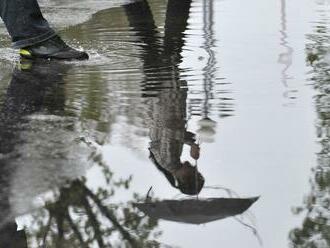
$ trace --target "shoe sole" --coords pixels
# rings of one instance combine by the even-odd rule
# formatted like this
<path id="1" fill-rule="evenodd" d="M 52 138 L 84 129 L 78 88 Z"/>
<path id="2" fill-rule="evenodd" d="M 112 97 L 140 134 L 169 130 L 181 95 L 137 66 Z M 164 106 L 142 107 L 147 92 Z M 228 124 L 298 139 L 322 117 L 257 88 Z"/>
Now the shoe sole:
<path id="1" fill-rule="evenodd" d="M 21 49 L 20 48 L 19 53 L 22 58 L 31 59 L 46 59 L 63 60 L 67 61 L 78 60 L 88 60 L 89 58 L 89 56 L 88 55 L 77 58 L 63 58 L 48 56 L 33 56 L 30 51 L 29 51 L 25 49 Z"/>

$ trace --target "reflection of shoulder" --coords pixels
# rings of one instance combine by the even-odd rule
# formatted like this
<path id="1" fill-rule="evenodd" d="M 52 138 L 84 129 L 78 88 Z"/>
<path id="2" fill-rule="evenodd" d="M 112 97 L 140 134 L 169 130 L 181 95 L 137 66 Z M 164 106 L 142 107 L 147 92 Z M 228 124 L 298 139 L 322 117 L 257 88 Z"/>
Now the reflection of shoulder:
<path id="1" fill-rule="evenodd" d="M 149 157 L 150 159 L 157 168 L 158 170 L 162 172 L 167 179 L 173 187 L 177 187 L 175 185 L 175 179 L 171 173 L 171 172 L 167 170 L 159 164 L 156 158 L 150 148 L 149 149 L 150 152 Z"/>
<path id="2" fill-rule="evenodd" d="M 165 170 L 161 165 L 157 158 L 155 157 L 157 156 L 156 153 L 155 154 L 152 148 L 149 148 L 149 158 L 158 169 L 162 171 L 163 170 Z"/>

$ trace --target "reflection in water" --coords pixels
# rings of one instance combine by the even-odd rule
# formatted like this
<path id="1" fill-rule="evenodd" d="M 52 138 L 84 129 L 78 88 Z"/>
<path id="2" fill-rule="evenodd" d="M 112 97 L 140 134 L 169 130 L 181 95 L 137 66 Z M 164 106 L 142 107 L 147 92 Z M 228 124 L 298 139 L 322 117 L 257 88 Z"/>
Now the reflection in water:
<path id="1" fill-rule="evenodd" d="M 293 78 L 289 77 L 288 71 L 292 64 L 292 58 L 294 50 L 293 49 L 288 43 L 287 26 L 286 2 L 286 0 L 281 0 L 281 27 L 280 34 L 281 36 L 280 41 L 280 45 L 286 50 L 280 54 L 278 60 L 278 62 L 284 65 L 284 66 L 281 72 L 281 79 L 282 83 L 287 90 L 284 94 L 285 97 L 289 99 L 294 99 L 294 95 L 295 91 L 290 89 L 289 80 Z"/>
<path id="2" fill-rule="evenodd" d="M 212 142 L 214 138 L 216 122 L 209 118 L 209 109 L 212 107 L 209 101 L 214 97 L 212 94 L 215 82 L 216 64 L 216 58 L 214 50 L 215 44 L 214 32 L 213 27 L 213 0 L 203 0 L 203 27 L 204 37 L 205 41 L 202 47 L 207 52 L 208 56 L 207 64 L 203 70 L 203 77 L 204 97 L 202 106 L 202 118 L 199 122 L 199 126 L 198 133 L 201 142 Z M 227 111 L 227 108 L 222 108 L 222 111 L 227 114 L 222 114 L 222 116 L 230 115 L 231 111 Z"/>
<path id="3" fill-rule="evenodd" d="M 214 221 L 241 214 L 247 210 L 254 202 L 258 200 L 258 197 L 254 198 L 248 198 L 244 199 L 236 198 L 220 198 L 198 199 L 171 200 L 167 200 L 135 204 L 138 208 L 153 219 L 162 219 L 177 222 L 193 224 L 203 224 Z"/>
<path id="4" fill-rule="evenodd" d="M 201 174 L 188 162 L 180 162 L 184 144 L 190 146 L 190 156 L 197 160 L 199 156 L 199 149 L 194 133 L 187 131 L 186 124 L 187 81 L 180 79 L 179 64 L 181 60 L 181 54 L 184 43 L 184 33 L 186 29 L 192 0 L 177 1 L 173 0 L 168 1 L 165 23 L 165 33 L 163 39 L 157 31 L 155 23 L 147 1 L 141 1 L 125 6 L 130 26 L 136 31 L 142 42 L 142 57 L 145 79 L 144 90 L 144 97 L 149 98 L 146 102 L 148 107 L 146 121 L 151 141 L 149 149 L 151 159 L 157 167 L 166 177 L 172 186 L 180 189 L 182 193 L 190 195 L 198 194 L 204 185 L 204 180 Z M 147 196 L 147 202 L 134 204 L 143 212 L 154 219 L 163 219 L 179 222 L 200 224 L 221 219 L 243 213 L 255 202 L 258 198 L 244 199 L 227 199 L 219 198 L 151 201 Z M 208 118 L 208 100 L 211 95 L 215 67 L 215 57 L 211 48 L 214 41 L 211 34 L 206 33 L 212 29 L 212 7 L 205 2 L 205 9 L 207 5 L 211 20 L 204 20 L 211 23 L 205 25 L 207 43 L 205 47 L 210 56 L 204 72 L 205 100 L 203 121 L 208 128 L 212 128 L 213 121 Z M 168 74 L 172 77 L 159 79 L 154 76 Z"/>
<path id="5" fill-rule="evenodd" d="M 312 174 L 310 180 L 310 192 L 305 198 L 303 206 L 295 209 L 296 214 L 300 214 L 305 216 L 301 227 L 296 228 L 290 232 L 290 239 L 292 247 L 330 247 L 330 203 L 329 199 L 330 185 L 330 131 L 330 109 L 329 86 L 330 77 L 329 74 L 330 65 L 328 45 L 330 41 L 329 36 L 329 27 L 326 21 L 322 21 L 316 26 L 313 34 L 307 35 L 310 43 L 306 45 L 307 61 L 312 67 L 311 76 L 311 80 L 316 91 L 315 101 L 317 117 L 316 124 L 317 137 L 320 150 L 317 154 L 317 164 L 312 170 Z"/>
<path id="6" fill-rule="evenodd" d="M 184 42 L 183 37 L 187 26 L 187 22 L 189 15 L 191 0 L 180 1 L 168 0 L 165 24 L 165 34 L 162 40 L 156 29 L 152 14 L 147 1 L 141 1 L 125 6 L 130 26 L 138 31 L 138 35 L 143 41 L 143 47 L 142 57 L 146 82 L 144 86 L 144 97 L 148 97 L 147 103 L 148 107 L 146 119 L 146 125 L 150 131 L 150 156 L 155 165 L 166 177 L 172 186 L 178 188 L 183 193 L 191 195 L 198 194 L 204 185 L 204 180 L 201 174 L 197 171 L 197 167 L 192 166 L 188 161 L 182 162 L 180 158 L 183 150 L 183 145 L 187 143 L 193 150 L 196 145 L 194 135 L 186 130 L 186 112 L 187 90 L 187 83 L 179 79 L 179 70 L 178 66 L 181 61 L 181 53 Z M 154 75 L 164 75 L 164 73 L 172 75 L 169 79 L 156 80 Z"/>
<path id="7" fill-rule="evenodd" d="M 9 198 L 11 198 L 11 203 L 16 206 L 11 208 L 16 212 L 20 212 L 20 202 L 25 205 L 24 201 L 33 193 L 23 190 L 26 186 L 33 187 L 33 179 L 29 181 L 30 185 L 25 185 L 17 179 L 26 172 L 26 168 L 38 170 L 38 166 L 45 162 L 45 158 L 43 152 L 47 152 L 48 163 L 52 164 L 51 160 L 52 156 L 49 151 L 46 151 L 47 147 L 42 148 L 43 144 L 47 146 L 47 141 L 51 141 L 54 136 L 54 134 L 49 137 L 45 140 L 39 140 L 41 134 L 37 132 L 42 128 L 46 131 L 42 134 L 50 133 L 57 129 L 50 126 L 57 123 L 58 127 L 68 128 L 71 123 L 63 121 L 57 122 L 53 122 L 53 114 L 58 114 L 63 111 L 63 105 L 64 101 L 62 88 L 60 84 L 62 77 L 62 72 L 68 69 L 66 66 L 55 64 L 44 63 L 31 69 L 27 69 L 32 65 L 22 63 L 20 68 L 16 68 L 13 74 L 0 114 L 1 121 L 0 134 L 1 192 L 1 202 L 4 208 L 1 212 L 1 221 L 12 214 L 9 211 Z M 20 187 L 15 184 L 16 180 L 22 188 L 23 192 L 29 195 L 21 198 L 16 194 L 20 192 L 15 190 L 12 187 Z M 49 117 L 46 121 L 30 119 L 33 113 L 39 113 L 39 116 Z M 58 150 L 58 156 L 62 152 L 64 157 L 68 151 Z M 57 134 L 61 137 L 62 130 L 58 130 Z M 41 114 L 47 110 L 48 116 Z M 32 123 L 39 124 L 31 127 Z M 33 148 L 40 148 L 40 150 L 33 150 Z M 35 194 L 41 193 L 36 190 Z M 53 140 L 61 142 L 59 139 Z M 52 101 L 56 98 L 56 102 Z M 34 166 L 34 162 L 38 163 Z"/>
<path id="8" fill-rule="evenodd" d="M 47 190 L 51 183 L 42 183 L 43 176 L 50 177 L 49 170 L 42 176 L 43 169 L 37 167 L 41 164 L 44 165 L 43 149 L 38 150 L 27 153 L 26 149 L 35 148 L 43 143 L 38 135 L 34 135 L 41 126 L 30 127 L 33 121 L 27 117 L 35 113 L 41 113 L 47 110 L 49 117 L 53 114 L 60 114 L 63 110 L 64 97 L 61 85 L 60 85 L 63 75 L 68 68 L 67 66 L 49 62 L 38 63 L 34 65 L 29 62 L 22 61 L 19 67 L 15 69 L 0 113 L 1 122 L 0 133 L 0 186 L 0 230 L 0 240 L 4 247 L 26 247 L 25 235 L 23 231 L 16 232 L 16 225 L 14 221 L 14 217 L 32 208 L 32 199 L 28 198 L 35 196 L 42 191 Z M 24 178 L 30 169 L 40 172 L 32 178 Z M 48 155 L 47 160 L 50 171 L 53 164 L 51 160 L 52 155 Z M 59 150 L 57 155 L 63 152 L 62 156 L 66 156 L 68 151 Z M 68 128 L 69 127 L 60 123 L 58 127 Z M 35 178 L 37 181 L 38 189 L 34 188 Z M 41 127 L 46 129 L 51 125 L 47 124 Z M 37 164 L 34 164 L 34 159 L 38 159 Z M 55 136 L 51 136 L 44 144 Z M 24 181 L 19 182 L 22 175 Z M 39 153 L 37 158 L 33 156 Z M 52 122 L 50 118 L 48 122 Z"/>
<path id="9" fill-rule="evenodd" d="M 22 194 L 30 195 L 29 190 L 34 194 L 41 193 L 51 190 L 50 200 L 46 200 L 44 207 L 33 212 L 33 221 L 26 236 L 31 247 L 91 247 L 95 242 L 100 247 L 110 247 L 114 237 L 120 235 L 122 245 L 128 244 L 132 247 L 147 247 L 155 243 L 149 240 L 152 231 L 158 223 L 138 214 L 129 203 L 125 204 L 113 204 L 110 209 L 107 202 L 114 196 L 116 188 L 129 188 L 131 178 L 114 180 L 113 175 L 97 153 L 89 151 L 87 155 L 89 159 L 100 166 L 107 187 L 99 188 L 94 192 L 86 186 L 84 177 L 68 183 L 70 179 L 74 177 L 70 171 L 63 170 L 63 166 L 74 168 L 74 163 L 70 160 L 72 155 L 77 161 L 79 154 L 71 153 L 69 139 L 60 136 L 58 141 L 52 136 L 47 140 L 56 150 L 56 154 L 51 154 L 51 150 L 41 158 L 40 150 L 32 151 L 38 155 L 33 154 L 25 155 L 23 151 L 17 150 L 17 146 L 23 149 L 25 144 L 34 147 L 39 140 L 30 140 L 25 135 L 35 130 L 44 134 L 49 134 L 48 128 L 60 135 L 55 128 L 63 128 L 69 130 L 66 135 L 73 131 L 72 126 L 61 126 L 49 127 L 43 122 L 45 130 L 41 130 L 27 117 L 36 112 L 43 113 L 43 118 L 55 125 L 49 118 L 55 114 L 59 117 L 63 112 L 64 97 L 62 79 L 69 65 L 52 62 L 30 63 L 32 62 L 21 63 L 20 69 L 15 70 L 1 115 L 3 120 L 1 128 L 1 144 L 8 144 L 1 146 L 1 221 L 1 228 L 0 235 L 1 247 L 26 247 L 25 235 L 23 231 L 16 232 L 15 216 L 31 211 L 33 207 L 32 199 L 20 198 Z M 54 185 L 43 182 L 52 181 L 54 176 L 58 187 L 61 183 L 67 185 L 56 190 L 52 189 Z M 35 165 L 28 165 L 36 160 L 45 162 L 43 165 L 45 172 Z M 27 189 L 16 186 L 23 183 L 16 180 L 20 177 L 28 183 Z M 33 181 L 27 176 L 35 176 L 39 189 L 33 188 Z M 34 170 L 35 175 L 29 174 L 25 170 Z M 134 201 L 141 199 L 135 194 Z M 19 207 L 20 203 L 31 206 L 23 206 Z M 51 168 L 55 166 L 56 172 Z M 62 176 L 66 179 L 56 178 Z M 80 146 L 76 142 L 75 146 Z"/>
<path id="10" fill-rule="evenodd" d="M 155 238 L 161 233 L 153 232 L 157 226 L 157 222 L 145 216 L 141 216 L 133 207 L 131 203 L 112 203 L 109 208 L 110 201 L 117 189 L 122 188 L 128 189 L 130 186 L 130 178 L 126 180 L 113 180 L 113 173 L 104 166 L 103 172 L 107 182 L 106 186 L 98 189 L 94 192 L 86 186 L 85 179 L 74 180 L 69 186 L 59 189 L 52 201 L 46 203 L 45 207 L 33 214 L 34 225 L 28 234 L 29 238 L 38 244 L 38 247 L 92 247 L 97 243 L 98 247 L 112 247 L 118 245 L 121 247 L 157 247 L 157 242 L 152 239 Z M 134 199 L 136 201 L 140 200 L 139 196 L 135 194 Z"/>
<path id="11" fill-rule="evenodd" d="M 91 150 L 84 144 L 76 140 L 79 135 L 74 117 L 67 114 L 65 110 L 65 92 L 63 78 L 71 66 L 52 62 L 38 62 L 32 63 L 23 61 L 20 66 L 14 72 L 4 100 L 0 115 L 1 120 L 0 139 L 1 185 L 1 191 L 2 203 L 10 202 L 10 213 L 0 212 L 5 216 L 15 216 L 21 214 L 35 207 L 32 201 L 35 197 L 64 182 L 66 178 L 74 178 L 83 175 L 90 164 L 87 157 Z"/>
<path id="12" fill-rule="evenodd" d="M 115 179 L 114 174 L 103 160 L 97 148 L 108 143 L 114 122 L 124 115 L 132 126 L 142 127 L 148 131 L 150 142 L 148 147 L 151 160 L 172 186 L 189 195 L 197 195 L 204 187 L 204 178 L 193 163 L 182 161 L 183 147 L 189 146 L 191 159 L 198 160 L 200 150 L 196 135 L 187 129 L 187 103 L 188 83 L 182 75 L 183 70 L 179 68 L 182 61 L 182 53 L 192 0 L 168 0 L 166 8 L 164 34 L 156 25 L 151 7 L 147 1 L 139 1 L 123 6 L 120 10 L 126 15 L 130 32 L 134 31 L 134 35 L 130 34 L 124 52 L 131 51 L 130 63 L 142 66 L 136 75 L 120 68 L 126 63 L 125 57 L 118 54 L 117 61 L 105 68 L 103 64 L 94 71 L 93 65 L 86 66 L 88 73 L 78 72 L 75 76 L 67 72 L 76 69 L 74 65 L 51 62 L 22 62 L 20 67 L 15 70 L 0 114 L 0 161 L 1 165 L 0 182 L 0 237 L 1 245 L 19 247 L 75 247 L 157 247 L 161 245 L 156 240 L 160 234 L 157 221 L 139 211 L 135 206 L 143 206 L 143 199 L 130 188 L 132 177 Z M 256 199 L 192 199 L 175 201 L 168 200 L 156 202 L 159 206 L 152 208 L 161 211 L 163 205 L 169 203 L 179 211 L 196 215 L 209 215 L 208 220 L 200 223 L 242 213 L 249 208 Z M 206 133 L 213 135 L 215 124 L 210 118 L 211 106 L 210 102 L 213 98 L 216 64 L 214 52 L 213 21 L 213 2 L 204 1 L 204 23 L 205 41 L 204 48 L 209 56 L 203 72 L 204 84 L 204 95 L 199 134 Z M 95 29 L 81 34 L 94 38 L 106 39 L 114 33 L 108 32 L 99 32 L 110 25 L 126 25 L 122 14 L 115 24 L 109 22 L 108 11 L 101 11 L 90 20 L 76 29 L 96 25 Z M 96 188 L 89 185 L 86 171 L 93 165 L 102 172 L 98 180 L 105 182 Z M 15 217 L 29 214 L 30 222 L 25 231 L 16 231 Z M 126 191 L 132 190 L 132 195 L 127 202 L 115 201 L 115 193 L 121 190 Z M 105 75 L 113 70 L 112 65 L 118 70 L 110 75 L 120 82 L 119 88 Z M 188 203 L 187 208 L 180 210 L 181 203 Z M 135 98 L 127 96 L 133 89 Z M 134 78 L 138 73 L 143 74 L 138 78 Z M 116 95 L 119 90 L 126 93 Z M 128 85 L 121 86 L 124 80 Z M 80 83 L 71 82 L 72 78 Z M 37 197 L 42 199 L 36 203 Z"/>

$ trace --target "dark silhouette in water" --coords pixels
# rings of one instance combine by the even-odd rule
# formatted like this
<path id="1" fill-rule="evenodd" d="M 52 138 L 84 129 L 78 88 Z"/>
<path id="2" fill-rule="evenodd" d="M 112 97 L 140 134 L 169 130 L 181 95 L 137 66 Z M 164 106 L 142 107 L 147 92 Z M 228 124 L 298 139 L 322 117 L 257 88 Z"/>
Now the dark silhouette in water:
<path id="1" fill-rule="evenodd" d="M 186 123 L 187 82 L 180 79 L 180 70 L 179 65 L 182 59 L 181 54 L 184 44 L 184 38 L 191 4 L 191 0 L 185 0 L 181 1 L 169 0 L 167 6 L 164 37 L 158 32 L 147 1 L 138 1 L 125 7 L 130 26 L 136 31 L 140 41 L 142 51 L 141 58 L 143 62 L 145 79 L 143 83 L 144 97 L 148 98 L 146 102 L 149 107 L 146 119 L 150 137 L 150 158 L 156 166 L 166 177 L 172 186 L 178 188 L 183 194 L 194 195 L 199 193 L 204 185 L 204 179 L 197 169 L 188 162 L 182 162 L 181 157 L 184 144 L 189 145 L 191 150 L 190 154 L 193 159 L 199 159 L 199 147 L 195 139 L 195 135 L 187 130 Z M 161 219 L 192 224 L 201 224 L 241 214 L 247 210 L 259 197 L 242 199 L 236 198 L 216 198 L 173 200 L 159 200 L 149 198 L 150 189 L 144 203 L 133 204 L 152 219 Z"/>
<path id="2" fill-rule="evenodd" d="M 158 31 L 154 21 L 153 16 L 147 1 L 143 0 L 124 6 L 129 21 L 129 25 L 136 31 L 141 43 L 142 53 L 141 58 L 144 65 L 145 81 L 143 84 L 144 96 L 149 98 L 147 102 L 149 108 L 147 120 L 151 140 L 149 150 L 151 159 L 156 166 L 165 176 L 173 187 L 178 188 L 182 193 L 192 195 L 198 194 L 204 186 L 204 177 L 198 172 L 197 167 L 191 165 L 188 161 L 182 162 L 180 158 L 182 154 L 183 145 L 196 146 L 194 134 L 186 130 L 186 112 L 187 90 L 187 83 L 179 78 L 180 71 L 179 66 L 181 59 L 181 54 L 184 43 L 184 33 L 187 28 L 187 22 L 191 4 L 191 0 L 169 0 L 167 6 L 165 25 L 165 33 L 163 39 Z M 163 79 L 161 75 L 167 75 L 167 79 Z M 160 78 L 154 78 L 156 74 Z"/>

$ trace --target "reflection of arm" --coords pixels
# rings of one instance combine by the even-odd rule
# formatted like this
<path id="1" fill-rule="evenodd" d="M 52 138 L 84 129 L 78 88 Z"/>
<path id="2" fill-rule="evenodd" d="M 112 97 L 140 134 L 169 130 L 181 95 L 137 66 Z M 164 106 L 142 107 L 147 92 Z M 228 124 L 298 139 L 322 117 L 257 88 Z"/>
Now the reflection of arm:
<path id="1" fill-rule="evenodd" d="M 190 156 L 194 159 L 199 159 L 200 151 L 200 147 L 198 143 L 196 143 L 196 141 L 195 134 L 191 132 L 187 131 L 185 133 L 184 142 L 185 144 L 190 146 Z"/>
<path id="2" fill-rule="evenodd" d="M 186 144 L 190 146 L 194 144 L 195 144 L 196 140 L 195 134 L 189 131 L 185 131 L 184 138 L 184 144 Z"/>

